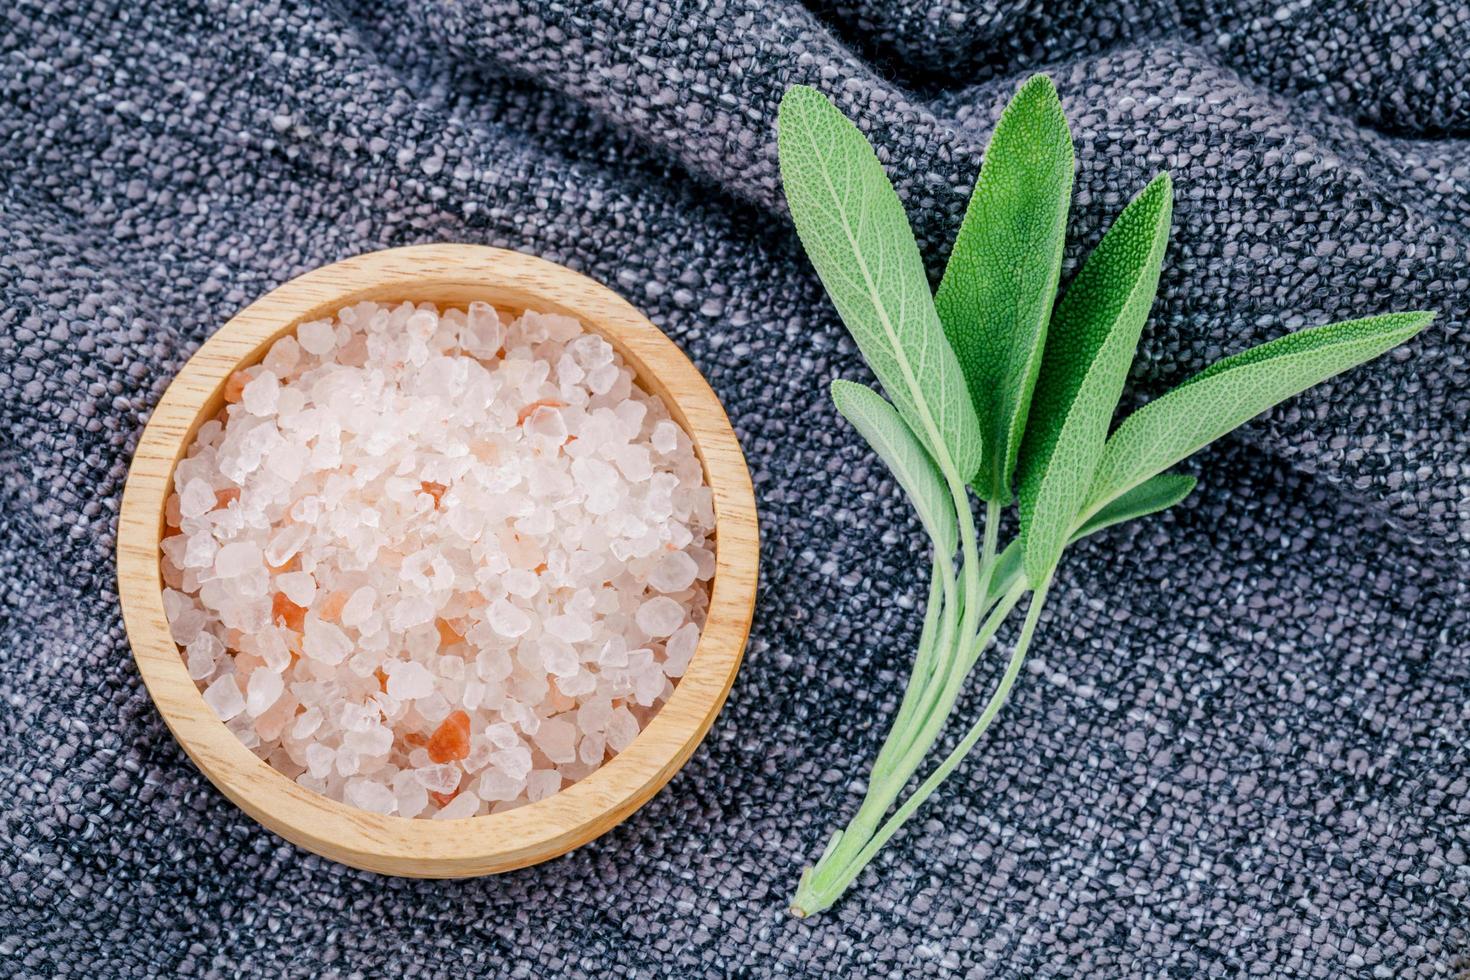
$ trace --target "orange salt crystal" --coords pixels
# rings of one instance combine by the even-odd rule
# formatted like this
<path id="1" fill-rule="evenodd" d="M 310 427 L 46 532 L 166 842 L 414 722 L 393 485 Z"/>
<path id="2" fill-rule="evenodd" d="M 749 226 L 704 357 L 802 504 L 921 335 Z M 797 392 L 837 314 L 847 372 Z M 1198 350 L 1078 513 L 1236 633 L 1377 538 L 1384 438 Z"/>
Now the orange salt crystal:
<path id="1" fill-rule="evenodd" d="M 523 425 L 526 421 L 537 409 L 542 407 L 557 408 L 563 408 L 567 406 L 565 402 L 554 399 L 540 399 L 523 406 L 519 411 L 517 417 L 517 425 Z"/>
<path id="2" fill-rule="evenodd" d="M 426 746 L 429 742 L 424 736 L 418 733 L 411 732 L 404 735 L 404 741 L 409 745 L 416 748 Z"/>
<path id="3" fill-rule="evenodd" d="M 378 679 L 381 692 L 386 693 L 388 678 L 384 671 L 380 668 L 374 671 L 374 676 Z"/>
<path id="4" fill-rule="evenodd" d="M 421 481 L 421 490 L 433 498 L 435 508 L 438 508 L 442 497 L 449 487 L 439 483 L 427 481 Z"/>
<path id="5" fill-rule="evenodd" d="M 216 492 L 216 509 L 223 508 L 240 497 L 240 490 L 237 488 L 227 488 Z"/>
<path id="6" fill-rule="evenodd" d="M 282 625 L 291 630 L 299 632 L 304 629 L 304 619 L 307 609 L 293 602 L 282 593 L 278 592 L 273 596 L 271 617 L 272 622 Z"/>
<path id="7" fill-rule="evenodd" d="M 236 371 L 229 376 L 224 386 L 224 396 L 227 403 L 238 403 L 243 396 L 243 389 L 251 379 L 245 371 Z"/>
<path id="8" fill-rule="evenodd" d="M 433 762 L 440 764 L 465 759 L 469 753 L 470 719 L 466 712 L 459 710 L 450 713 L 430 737 L 427 747 L 430 758 Z"/>
<path id="9" fill-rule="evenodd" d="M 461 642 L 464 637 L 446 620 L 440 617 L 436 622 L 441 646 L 446 647 Z"/>
<path id="10" fill-rule="evenodd" d="M 319 615 L 321 619 L 335 622 L 339 617 L 349 597 L 348 593 L 344 591 L 339 591 L 328 594 L 319 611 Z"/>
<path id="11" fill-rule="evenodd" d="M 534 572 L 539 575 L 545 573 L 548 569 L 548 565 L 543 561 L 534 568 Z"/>
<path id="12" fill-rule="evenodd" d="M 457 789 L 451 793 L 447 794 L 440 793 L 436 791 L 429 791 L 428 795 L 441 809 L 458 796 L 459 790 Z"/>

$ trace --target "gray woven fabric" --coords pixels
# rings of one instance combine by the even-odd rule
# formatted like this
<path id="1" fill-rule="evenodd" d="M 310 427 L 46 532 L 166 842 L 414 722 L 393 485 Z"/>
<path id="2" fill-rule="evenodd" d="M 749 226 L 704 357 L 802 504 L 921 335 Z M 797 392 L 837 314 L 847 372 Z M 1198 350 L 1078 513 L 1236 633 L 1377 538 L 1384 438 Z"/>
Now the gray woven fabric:
<path id="1" fill-rule="evenodd" d="M 0 976 L 1311 976 L 1452 976 L 1470 969 L 1470 474 L 1466 461 L 1470 215 L 1470 10 L 1457 3 L 1090 3 L 1047 15 L 1038 3 L 724 2 L 481 2 L 124 4 L 23 0 L 0 13 L 0 591 Z M 658 798 L 604 838 L 550 864 L 492 879 L 447 883 L 386 879 L 323 861 L 264 832 L 208 785 L 168 736 L 130 662 L 113 586 L 114 521 L 130 449 L 167 379 L 210 331 L 256 295 L 317 264 L 387 245 L 445 239 L 507 245 L 571 264 L 623 291 L 686 349 L 722 397 L 747 449 L 764 525 L 764 584 L 745 669 L 706 744 Z M 1154 170 L 1169 168 L 1178 187 L 1174 239 L 1129 398 L 1153 392 L 1220 354 L 1303 325 L 1394 308 L 1433 307 L 1441 318 L 1407 348 L 1302 397 L 1188 464 L 1203 486 L 1180 509 L 1078 547 L 1065 562 L 1027 671 L 993 734 L 828 915 L 802 923 L 784 912 L 798 872 L 851 810 L 901 688 L 926 576 L 920 530 L 893 485 L 825 400 L 830 377 L 868 377 L 801 255 L 779 203 L 772 132 L 775 100 L 791 81 L 820 84 L 876 139 L 936 266 L 958 223 L 987 133 L 1015 82 L 1037 68 L 1054 74 L 1075 130 L 1079 168 L 1067 268 Z"/>

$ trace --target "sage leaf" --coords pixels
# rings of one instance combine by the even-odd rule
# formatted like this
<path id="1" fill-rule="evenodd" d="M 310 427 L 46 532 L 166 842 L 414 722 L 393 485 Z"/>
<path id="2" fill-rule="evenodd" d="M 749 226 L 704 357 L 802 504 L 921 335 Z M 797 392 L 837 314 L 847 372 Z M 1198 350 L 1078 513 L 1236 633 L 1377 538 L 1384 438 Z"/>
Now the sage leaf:
<path id="1" fill-rule="evenodd" d="M 1178 474 L 1157 474 L 1113 499 L 1085 520 L 1069 540 L 1069 544 L 1114 525 L 1158 512 L 1173 506 L 1187 497 L 1198 483 L 1195 477 Z"/>
<path id="2" fill-rule="evenodd" d="M 1089 495 L 1089 509 L 1096 509 L 1160 471 L 1171 466 L 1274 405 L 1326 379 L 1372 359 L 1414 336 L 1434 318 L 1433 312 L 1403 312 L 1341 322 L 1299 331 L 1224 359 L 1134 412 L 1120 424 L 1109 440 L 1097 468 Z"/>
<path id="3" fill-rule="evenodd" d="M 1055 87 L 1046 75 L 1034 75 L 1021 86 L 1002 113 L 985 153 L 983 163 L 934 301 L 945 332 L 959 360 L 982 428 L 983 457 L 973 485 L 982 498 L 1004 504 L 1011 500 L 1011 484 L 1057 288 L 1074 174 L 1073 142 Z"/>
<path id="4" fill-rule="evenodd" d="M 951 495 L 935 464 L 911 430 L 889 402 L 868 387 L 838 378 L 831 383 L 831 396 L 838 410 L 854 427 L 889 468 L 916 510 L 938 553 L 952 557 L 958 545 L 956 509 Z"/>
<path id="5" fill-rule="evenodd" d="M 1193 476 L 1159 473 L 1106 504 L 1084 522 L 1069 538 L 1069 545 L 1111 526 L 1162 511 L 1180 502 L 1191 493 L 1197 482 Z M 1009 592 L 1022 574 L 1022 553 L 1018 539 L 1011 541 L 998 557 L 988 596 L 987 605 Z"/>
<path id="6" fill-rule="evenodd" d="M 1156 292 L 1172 214 L 1172 186 L 1168 173 L 1160 173 L 1119 215 L 1066 291 L 1053 316 L 1033 403 L 1033 422 L 1026 434 L 1019 463 L 1019 505 L 1024 569 L 1030 581 L 1041 582 L 1056 563 L 1087 499 L 1093 476 L 1145 322 Z"/>
<path id="7" fill-rule="evenodd" d="M 778 111 L 778 155 L 785 194 L 800 240 L 839 313 L 872 370 L 903 417 L 942 470 L 966 481 L 979 469 L 982 437 L 959 365 L 943 334 L 908 218 L 873 149 L 859 130 L 816 89 L 795 85 L 784 94 Z"/>

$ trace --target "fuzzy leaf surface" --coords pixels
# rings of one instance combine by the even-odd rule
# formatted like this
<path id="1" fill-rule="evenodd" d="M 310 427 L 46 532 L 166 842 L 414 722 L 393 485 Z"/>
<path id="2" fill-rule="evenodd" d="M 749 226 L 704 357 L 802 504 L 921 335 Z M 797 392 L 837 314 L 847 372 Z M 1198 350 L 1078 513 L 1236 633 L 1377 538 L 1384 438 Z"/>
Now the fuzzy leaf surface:
<path id="1" fill-rule="evenodd" d="M 1007 504 L 1011 497 L 1011 484 L 1058 285 L 1074 171 L 1074 148 L 1066 119 L 1051 78 L 1035 74 L 1016 91 L 997 124 L 934 301 L 945 332 L 959 360 L 982 428 L 984 455 L 973 485 L 983 498 Z"/>
<path id="2" fill-rule="evenodd" d="M 797 85 L 785 92 L 778 113 L 778 150 L 783 186 L 798 235 L 824 286 L 863 355 L 898 410 L 942 470 L 951 469 L 962 480 L 977 471 L 981 456 L 981 434 L 959 365 L 943 333 L 908 218 L 873 149 L 859 130 L 817 89 Z"/>
<path id="3" fill-rule="evenodd" d="M 1168 173 L 1161 173 L 1128 204 L 1090 255 L 1055 309 L 1019 465 L 1021 540 L 1026 574 L 1031 581 L 1041 581 L 1059 558 L 1083 508 L 1140 335 L 1155 296 L 1172 214 L 1172 186 Z"/>
<path id="4" fill-rule="evenodd" d="M 1275 405 L 1324 380 L 1378 356 L 1413 337 L 1433 319 L 1433 312 L 1404 312 L 1340 322 L 1296 332 L 1221 360 L 1133 413 L 1121 423 L 1109 439 L 1094 476 L 1089 496 L 1089 509 L 1093 510 L 1188 456 Z"/>
<path id="5" fill-rule="evenodd" d="M 840 379 L 832 382 L 831 396 L 839 412 L 852 424 L 889 468 L 916 510 L 937 551 L 947 555 L 954 554 L 958 541 L 956 510 L 952 497 L 934 462 L 893 406 L 880 395 L 866 386 Z"/>

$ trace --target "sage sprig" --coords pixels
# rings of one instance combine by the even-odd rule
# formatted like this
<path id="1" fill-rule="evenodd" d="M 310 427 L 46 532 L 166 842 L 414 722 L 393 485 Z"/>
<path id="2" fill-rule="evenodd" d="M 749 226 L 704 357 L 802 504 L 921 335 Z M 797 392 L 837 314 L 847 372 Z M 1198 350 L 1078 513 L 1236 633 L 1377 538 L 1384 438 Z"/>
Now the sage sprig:
<path id="1" fill-rule="evenodd" d="M 932 296 L 906 212 L 866 138 L 816 89 L 795 85 L 783 96 L 777 121 L 782 183 L 798 235 L 834 304 L 888 398 L 853 381 L 833 381 L 833 403 L 892 471 L 933 543 L 931 586 L 910 680 L 857 812 L 802 876 L 791 905 L 797 915 L 814 914 L 830 906 L 991 726 L 1019 673 L 1066 546 L 1115 524 L 1159 512 L 1186 498 L 1196 481 L 1164 470 L 1281 401 L 1405 342 L 1431 321 L 1432 312 L 1395 313 L 1299 331 L 1219 361 L 1109 429 L 1157 288 L 1172 216 L 1172 184 L 1161 173 L 1122 211 L 1057 301 L 1074 162 L 1071 136 L 1052 81 L 1038 74 L 1020 87 L 997 124 L 938 291 Z M 899 799 L 936 744 L 972 670 L 1006 619 L 1024 607 L 1024 619 L 997 685 L 978 717 L 914 791 Z M 1017 538 L 1000 548 L 999 523 L 1014 495 L 1021 520 Z M 986 504 L 983 525 L 975 521 L 969 488 Z"/>

